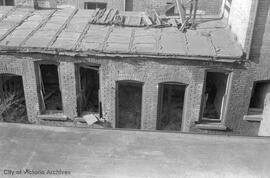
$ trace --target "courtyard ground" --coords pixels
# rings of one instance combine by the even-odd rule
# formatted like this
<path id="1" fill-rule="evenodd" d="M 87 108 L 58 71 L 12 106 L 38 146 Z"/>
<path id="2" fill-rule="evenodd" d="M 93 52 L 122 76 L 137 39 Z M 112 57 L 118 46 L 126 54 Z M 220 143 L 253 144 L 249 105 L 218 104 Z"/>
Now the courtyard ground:
<path id="1" fill-rule="evenodd" d="M 94 177 L 103 178 L 144 177 L 142 178 L 175 177 L 216 178 L 221 177 L 266 178 L 270 178 L 270 138 L 258 138 L 222 136 L 200 135 L 177 133 L 145 132 L 141 131 L 106 130 L 53 127 L 44 126 L 0 123 L 0 177 L 31 177 L 35 178 L 42 177 L 85 177 L 90 178 Z"/>

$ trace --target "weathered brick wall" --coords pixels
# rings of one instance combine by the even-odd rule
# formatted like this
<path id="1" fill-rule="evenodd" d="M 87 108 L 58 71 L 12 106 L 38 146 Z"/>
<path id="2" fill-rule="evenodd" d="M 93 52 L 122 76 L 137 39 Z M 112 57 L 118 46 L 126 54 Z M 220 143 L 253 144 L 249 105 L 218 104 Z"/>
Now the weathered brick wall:
<path id="1" fill-rule="evenodd" d="M 144 83 L 143 88 L 142 123 L 142 129 L 151 130 L 155 130 L 156 126 L 158 105 L 158 84 L 164 82 L 179 82 L 187 85 L 185 96 L 185 101 L 183 119 L 183 131 L 187 132 L 189 131 L 205 133 L 222 133 L 220 132 L 202 131 L 193 129 L 194 123 L 200 119 L 201 99 L 203 90 L 204 80 L 206 69 L 224 70 L 224 69 L 232 71 L 233 74 L 230 99 L 227 113 L 226 124 L 235 134 L 238 134 L 240 121 L 245 111 L 244 103 L 246 82 L 248 71 L 242 66 L 234 64 L 226 64 L 207 62 L 201 62 L 164 59 L 136 59 L 132 58 L 128 59 L 112 59 L 76 58 L 64 56 L 34 55 L 30 57 L 18 56 L 9 56 L 5 58 L 1 56 L 2 70 L 6 70 L 7 66 L 10 68 L 9 71 L 24 76 L 24 85 L 27 99 L 28 115 L 34 121 L 39 113 L 39 107 L 37 93 L 37 86 L 34 68 L 34 61 L 41 60 L 51 60 L 60 62 L 60 81 L 63 105 L 65 115 L 72 119 L 77 116 L 76 109 L 76 88 L 75 67 L 76 63 L 83 63 L 96 64 L 100 65 L 101 98 L 104 117 L 115 126 L 116 108 L 116 82 L 123 80 L 132 80 Z M 73 125 L 69 123 L 64 124 Z M 61 125 L 64 123 L 58 123 Z"/>
<path id="2" fill-rule="evenodd" d="M 153 8 L 155 9 L 159 9 L 163 7 L 168 3 L 173 2 L 175 2 L 175 0 L 133 0 L 133 3 L 134 11 L 144 11 L 146 7 L 151 9 Z M 199 0 L 198 5 L 198 9 L 204 12 L 205 14 L 210 15 L 216 15 L 220 13 L 222 4 L 222 0 Z M 185 2 L 188 0 L 184 1 Z"/>
<path id="3" fill-rule="evenodd" d="M 237 0 L 233 0 L 231 4 L 230 12 L 228 20 L 228 24 L 230 25 L 231 29 L 231 30 L 235 35 L 238 41 L 245 50 L 247 47 L 247 41 L 251 34 L 250 33 L 251 25 L 252 22 L 250 21 L 252 16 L 252 12 L 256 12 L 254 11 L 256 10 L 252 9 L 256 0 L 243 0 L 239 1 Z"/>
<path id="4" fill-rule="evenodd" d="M 87 2 L 103 2 L 107 3 L 107 7 L 110 8 L 116 8 L 120 10 L 125 10 L 125 0 L 36 0 L 40 3 L 38 4 L 43 4 L 44 6 L 49 5 L 53 7 L 59 6 L 58 7 L 69 5 L 74 7 L 83 8 L 84 8 L 84 3 Z M 146 8 L 151 8 L 159 9 L 163 7 L 169 2 L 176 2 L 173 0 L 133 0 L 132 2 L 134 11 L 145 11 Z M 222 1 L 224 0 L 210 0 L 212 1 L 206 0 L 199 0 L 198 9 L 202 11 L 206 14 L 213 14 L 215 15 L 220 13 L 221 9 Z"/>
<path id="5" fill-rule="evenodd" d="M 260 122 L 253 122 L 245 121 L 242 119 L 244 115 L 247 115 L 251 96 L 252 92 L 253 85 L 255 81 L 270 80 L 270 50 L 269 52 L 270 44 L 270 0 L 260 0 L 258 6 L 257 16 L 256 18 L 253 37 L 252 40 L 250 60 L 245 66 L 247 73 L 243 73 L 239 78 L 239 80 L 246 83 L 244 92 L 242 97 L 242 101 L 243 113 L 239 113 L 240 121 L 239 119 L 238 129 L 242 134 L 249 135 L 257 135 L 260 127 Z"/>
<path id="6" fill-rule="evenodd" d="M 16 6 L 29 7 L 34 8 L 35 4 L 36 4 L 36 0 L 15 0 L 15 4 Z"/>

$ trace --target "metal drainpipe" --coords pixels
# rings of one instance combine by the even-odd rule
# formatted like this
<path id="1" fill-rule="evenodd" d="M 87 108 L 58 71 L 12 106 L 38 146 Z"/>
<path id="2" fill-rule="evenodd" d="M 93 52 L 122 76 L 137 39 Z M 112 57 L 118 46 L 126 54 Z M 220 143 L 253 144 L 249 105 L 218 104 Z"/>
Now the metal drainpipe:
<path id="1" fill-rule="evenodd" d="M 255 10 L 254 15 L 250 20 L 253 20 L 254 22 L 251 27 L 251 30 L 250 39 L 249 43 L 247 47 L 246 57 L 247 61 L 250 57 L 250 53 L 253 39 L 255 25 L 257 17 L 258 8 L 259 2 L 259 0 L 253 0 L 255 1 L 254 6 L 254 8 L 251 8 L 251 11 Z"/>

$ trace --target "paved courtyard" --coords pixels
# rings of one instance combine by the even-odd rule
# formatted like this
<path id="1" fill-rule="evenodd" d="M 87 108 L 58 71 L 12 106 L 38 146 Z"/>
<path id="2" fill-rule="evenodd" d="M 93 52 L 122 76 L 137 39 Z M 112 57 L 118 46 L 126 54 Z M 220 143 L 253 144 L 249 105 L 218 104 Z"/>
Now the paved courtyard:
<path id="1" fill-rule="evenodd" d="M 81 177 L 101 177 L 118 178 L 129 177 L 133 178 L 137 177 L 148 178 L 169 177 L 176 178 L 180 177 L 211 178 L 225 177 L 254 178 L 270 178 L 270 138 L 256 138 L 202 135 L 197 135 L 177 133 L 168 133 L 112 130 L 105 130 L 85 129 L 13 124 L 0 123 L 0 177 L 72 177 L 76 178 Z"/>

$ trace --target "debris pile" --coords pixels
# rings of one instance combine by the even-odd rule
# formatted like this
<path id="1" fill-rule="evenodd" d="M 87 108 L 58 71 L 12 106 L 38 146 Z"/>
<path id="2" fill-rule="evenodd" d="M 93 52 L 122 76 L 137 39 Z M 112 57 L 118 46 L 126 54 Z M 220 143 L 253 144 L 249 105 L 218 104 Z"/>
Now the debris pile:
<path id="1" fill-rule="evenodd" d="M 92 24 L 113 25 L 139 27 L 169 27 L 171 26 L 179 28 L 183 32 L 187 29 L 194 26 L 194 21 L 196 17 L 198 0 L 190 0 L 185 3 L 180 0 L 175 0 L 175 3 L 170 4 L 165 6 L 163 10 L 158 11 L 154 9 L 148 9 L 144 12 L 123 12 L 116 9 L 97 9 L 93 16 Z M 171 10 L 173 8 L 177 8 L 178 15 L 174 17 L 166 16 L 166 12 Z M 186 11 L 186 6 L 190 6 L 189 9 L 189 16 L 187 16 Z"/>

